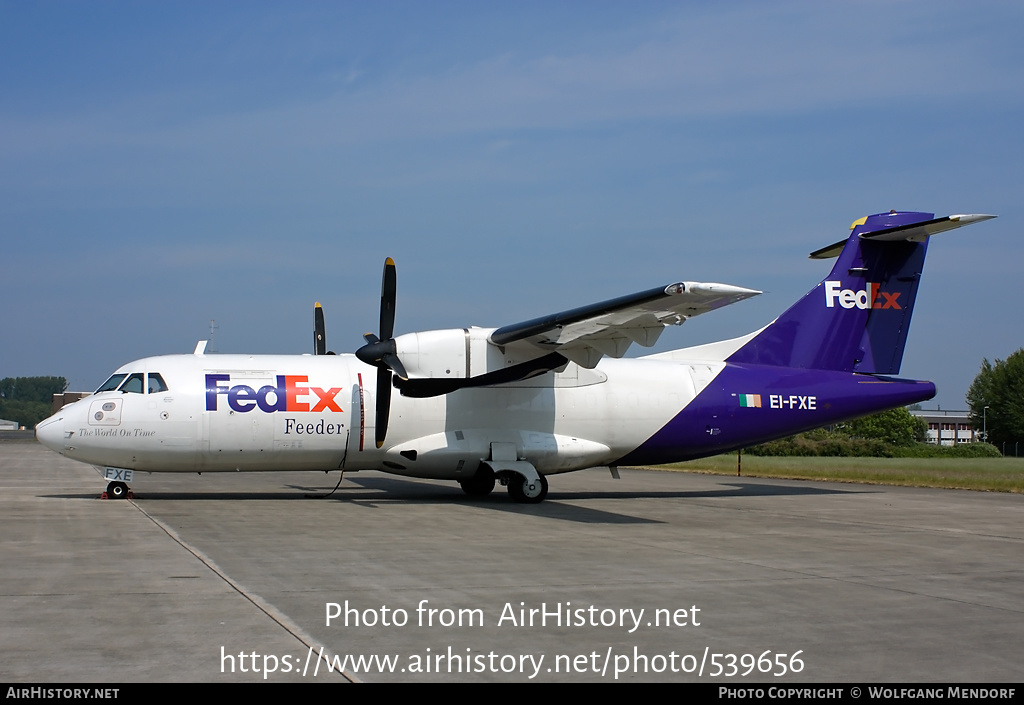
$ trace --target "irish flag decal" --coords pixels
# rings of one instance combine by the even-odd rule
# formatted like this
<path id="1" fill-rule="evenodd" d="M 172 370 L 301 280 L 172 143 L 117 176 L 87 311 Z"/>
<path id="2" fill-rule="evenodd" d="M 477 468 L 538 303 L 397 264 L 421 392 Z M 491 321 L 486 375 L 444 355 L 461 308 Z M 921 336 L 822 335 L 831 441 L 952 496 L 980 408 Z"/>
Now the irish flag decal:
<path id="1" fill-rule="evenodd" d="M 739 394 L 738 396 L 741 407 L 755 407 L 759 408 L 762 406 L 761 401 L 761 394 Z"/>

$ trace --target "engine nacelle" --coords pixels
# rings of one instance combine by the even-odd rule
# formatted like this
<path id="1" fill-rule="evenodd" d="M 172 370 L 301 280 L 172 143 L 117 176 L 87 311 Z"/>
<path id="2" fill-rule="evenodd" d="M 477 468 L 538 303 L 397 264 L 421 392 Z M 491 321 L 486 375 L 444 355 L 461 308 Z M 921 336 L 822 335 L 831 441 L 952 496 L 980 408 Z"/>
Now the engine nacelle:
<path id="1" fill-rule="evenodd" d="M 405 334 L 395 338 L 396 353 L 409 375 L 410 379 L 435 378 L 444 378 L 455 379 L 470 377 L 469 364 L 472 358 L 470 341 L 467 329 L 449 329 Z"/>
<path id="2" fill-rule="evenodd" d="M 401 335 L 394 338 L 397 355 L 405 367 L 410 379 L 462 379 L 476 377 L 521 363 L 544 354 L 540 352 L 528 357 L 506 355 L 505 351 L 489 342 L 488 337 L 494 329 L 471 328 L 428 331 Z"/>

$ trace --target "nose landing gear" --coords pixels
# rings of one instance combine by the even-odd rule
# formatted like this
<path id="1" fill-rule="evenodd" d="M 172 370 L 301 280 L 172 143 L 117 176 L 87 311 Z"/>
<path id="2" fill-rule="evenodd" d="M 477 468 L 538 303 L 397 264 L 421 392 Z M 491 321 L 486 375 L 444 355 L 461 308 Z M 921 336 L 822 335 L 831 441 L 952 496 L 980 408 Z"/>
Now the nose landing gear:
<path id="1" fill-rule="evenodd" d="M 106 490 L 101 497 L 103 499 L 127 499 L 134 498 L 134 494 L 124 482 L 115 481 L 108 484 Z"/>

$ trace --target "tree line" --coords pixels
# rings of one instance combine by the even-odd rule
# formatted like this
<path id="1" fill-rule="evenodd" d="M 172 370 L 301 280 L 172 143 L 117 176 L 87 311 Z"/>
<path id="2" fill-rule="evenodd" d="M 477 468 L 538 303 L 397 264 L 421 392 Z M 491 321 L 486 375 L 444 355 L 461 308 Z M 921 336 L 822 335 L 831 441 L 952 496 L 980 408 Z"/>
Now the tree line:
<path id="1" fill-rule="evenodd" d="M 758 456 L 877 457 L 908 458 L 965 457 L 996 457 L 1000 453 L 990 445 L 981 443 L 957 444 L 950 447 L 927 443 L 927 421 L 914 416 L 906 408 L 900 407 L 865 417 L 751 447 L 744 452 Z"/>
<path id="2" fill-rule="evenodd" d="M 40 376 L 38 377 L 9 377 L 0 379 L 0 418 L 17 422 L 27 428 L 32 428 L 40 421 L 52 414 L 52 398 L 54 394 L 62 393 L 67 389 L 68 383 L 64 377 L 56 376 Z"/>
<path id="3" fill-rule="evenodd" d="M 1024 444 L 1024 347 L 1002 360 L 996 359 L 994 363 L 984 358 L 979 372 L 967 393 L 967 401 L 971 414 L 971 422 L 976 432 L 987 432 L 987 441 L 1008 455 L 1014 455 L 1023 450 L 1019 447 Z"/>

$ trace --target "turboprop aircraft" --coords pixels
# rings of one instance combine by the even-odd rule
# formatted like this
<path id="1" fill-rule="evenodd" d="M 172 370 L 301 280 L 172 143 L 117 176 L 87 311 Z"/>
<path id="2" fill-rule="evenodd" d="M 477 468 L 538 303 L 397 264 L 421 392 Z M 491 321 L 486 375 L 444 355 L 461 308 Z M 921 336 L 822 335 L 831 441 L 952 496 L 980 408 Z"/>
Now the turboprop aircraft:
<path id="1" fill-rule="evenodd" d="M 677 462 L 730 451 L 836 422 L 933 398 L 934 383 L 897 378 L 930 235 L 995 217 L 890 211 L 855 220 L 849 237 L 809 255 L 815 259 L 839 257 L 828 276 L 772 323 L 740 338 L 623 360 L 630 345 L 653 346 L 665 327 L 761 293 L 725 284 L 681 281 L 607 301 L 497 328 L 464 328 L 395 335 L 396 269 L 390 257 L 384 266 L 379 335 L 369 333 L 355 355 L 327 353 L 322 308 L 316 304 L 313 356 L 206 354 L 202 340 L 193 354 L 150 357 L 121 366 L 93 395 L 68 405 L 36 427 L 37 439 L 61 455 L 103 468 L 109 498 L 126 497 L 135 472 L 283 471 L 287 470 L 370 471 L 457 482 L 469 496 L 488 495 L 498 479 L 515 502 L 540 503 L 548 492 L 548 476 L 587 468 Z"/>

